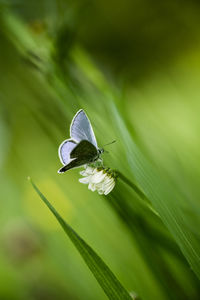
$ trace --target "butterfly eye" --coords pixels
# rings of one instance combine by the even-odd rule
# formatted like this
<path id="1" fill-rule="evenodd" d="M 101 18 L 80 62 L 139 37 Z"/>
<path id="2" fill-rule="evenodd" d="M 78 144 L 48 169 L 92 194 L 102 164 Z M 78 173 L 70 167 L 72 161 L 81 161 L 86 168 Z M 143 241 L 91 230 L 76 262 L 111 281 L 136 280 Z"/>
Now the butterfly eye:
<path id="1" fill-rule="evenodd" d="M 104 149 L 102 148 L 103 149 L 98 149 L 98 153 L 100 154 L 104 153 Z"/>

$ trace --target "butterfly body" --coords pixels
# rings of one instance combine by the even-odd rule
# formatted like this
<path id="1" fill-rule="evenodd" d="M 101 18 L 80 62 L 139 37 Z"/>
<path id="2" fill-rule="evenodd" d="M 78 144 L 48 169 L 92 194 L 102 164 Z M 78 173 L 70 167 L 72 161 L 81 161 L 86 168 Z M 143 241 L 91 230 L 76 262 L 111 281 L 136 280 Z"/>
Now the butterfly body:
<path id="1" fill-rule="evenodd" d="M 99 148 L 98 148 L 95 136 L 91 125 L 89 120 L 87 116 L 83 110 L 79 110 L 74 117 L 71 124 L 70 129 L 70 134 L 71 138 L 65 141 L 60 145 L 59 150 L 59 155 L 60 159 L 64 166 L 60 169 L 59 169 L 58 173 L 63 173 L 70 169 L 79 167 L 83 165 L 93 163 L 99 159 L 104 150 Z"/>

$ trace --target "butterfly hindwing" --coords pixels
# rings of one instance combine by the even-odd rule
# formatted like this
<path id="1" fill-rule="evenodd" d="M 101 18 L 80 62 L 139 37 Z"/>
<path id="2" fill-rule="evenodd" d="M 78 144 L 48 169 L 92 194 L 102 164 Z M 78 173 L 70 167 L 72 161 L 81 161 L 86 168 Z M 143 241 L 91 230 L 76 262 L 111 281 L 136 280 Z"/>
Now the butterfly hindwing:
<path id="1" fill-rule="evenodd" d="M 98 157 L 98 153 L 97 150 L 94 145 L 93 145 L 89 142 L 87 140 L 83 140 L 78 144 L 75 145 L 70 154 L 70 159 L 69 163 L 68 163 L 57 172 L 62 173 L 63 173 L 70 169 L 82 166 L 83 165 L 93 161 Z"/>
<path id="2" fill-rule="evenodd" d="M 75 160 L 74 158 L 71 162 L 60 169 L 59 168 L 58 173 L 63 173 L 70 169 L 79 167 L 85 164 L 87 164 L 88 161 L 83 159 L 77 158 Z"/>
<path id="3" fill-rule="evenodd" d="M 78 144 L 74 141 L 70 139 L 66 140 L 60 145 L 58 152 L 59 156 L 59 157 L 63 165 L 66 165 L 71 161 L 70 154 L 72 151 L 77 145 Z"/>

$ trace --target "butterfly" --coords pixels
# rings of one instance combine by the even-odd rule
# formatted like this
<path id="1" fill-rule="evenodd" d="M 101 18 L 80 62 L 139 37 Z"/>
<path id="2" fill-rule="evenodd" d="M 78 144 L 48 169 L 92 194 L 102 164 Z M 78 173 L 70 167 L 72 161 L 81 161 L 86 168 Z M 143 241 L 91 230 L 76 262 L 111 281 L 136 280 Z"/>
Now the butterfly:
<path id="1" fill-rule="evenodd" d="M 70 139 L 64 140 L 59 147 L 58 152 L 61 162 L 64 166 L 58 170 L 58 173 L 63 173 L 68 170 L 82 166 L 94 162 L 100 158 L 100 156 L 105 150 L 98 148 L 96 139 L 90 122 L 86 114 L 83 109 L 80 109 L 75 115 L 71 122 L 70 129 Z"/>

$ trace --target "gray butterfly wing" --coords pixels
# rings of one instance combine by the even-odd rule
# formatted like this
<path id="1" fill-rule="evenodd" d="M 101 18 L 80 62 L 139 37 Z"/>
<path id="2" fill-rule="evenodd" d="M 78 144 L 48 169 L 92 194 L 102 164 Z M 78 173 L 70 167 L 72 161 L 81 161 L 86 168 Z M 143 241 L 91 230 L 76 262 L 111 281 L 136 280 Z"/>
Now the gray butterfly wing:
<path id="1" fill-rule="evenodd" d="M 74 141 L 70 139 L 63 141 L 61 145 L 59 147 L 58 151 L 59 157 L 63 165 L 65 165 L 69 164 L 69 163 L 72 159 L 70 158 L 70 154 L 72 151 L 77 145 L 78 144 Z"/>
<path id="2" fill-rule="evenodd" d="M 93 144 L 97 149 L 97 143 L 92 127 L 90 122 L 87 116 L 83 110 L 82 109 L 77 112 L 72 121 L 70 128 L 70 134 L 71 138 L 77 142 L 79 142 L 83 140 L 86 140 Z"/>
<path id="3" fill-rule="evenodd" d="M 58 173 L 63 173 L 70 169 L 79 167 L 85 164 L 86 164 L 90 163 L 98 158 L 98 152 L 96 147 L 92 144 L 86 140 L 81 141 L 79 144 L 72 144 L 75 142 L 72 140 L 66 140 L 60 147 L 60 151 L 61 155 L 58 156 L 62 157 L 62 162 L 69 160 L 67 161 L 69 162 L 63 165 L 65 166 L 58 170 Z M 67 160 L 63 159 L 63 155 L 67 155 Z"/>

